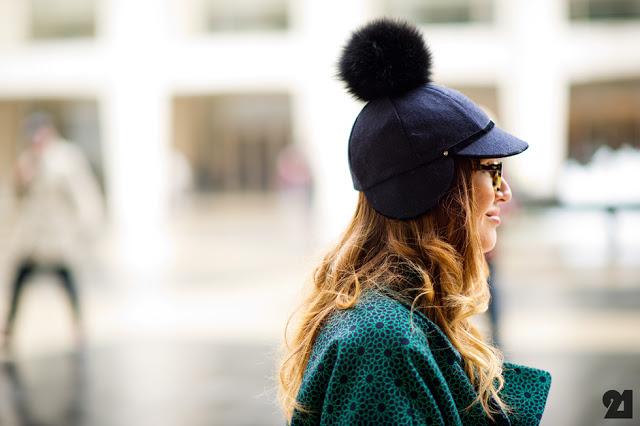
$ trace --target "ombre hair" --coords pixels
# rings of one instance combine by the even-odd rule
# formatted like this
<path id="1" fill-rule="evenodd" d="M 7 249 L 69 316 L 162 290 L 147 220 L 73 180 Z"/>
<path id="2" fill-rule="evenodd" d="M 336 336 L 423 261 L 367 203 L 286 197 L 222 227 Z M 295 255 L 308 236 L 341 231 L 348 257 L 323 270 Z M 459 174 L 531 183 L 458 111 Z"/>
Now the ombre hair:
<path id="1" fill-rule="evenodd" d="M 476 326 L 470 321 L 472 316 L 487 310 L 490 295 L 487 281 L 488 267 L 483 253 L 474 213 L 476 209 L 471 177 L 473 160 L 456 158 L 456 174 L 451 188 L 435 208 L 416 218 L 408 220 L 390 219 L 376 212 L 368 202 L 364 194 L 360 193 L 355 213 L 337 245 L 328 252 L 313 273 L 313 286 L 301 307 L 291 341 L 287 341 L 285 332 L 285 353 L 279 372 L 279 398 L 286 417 L 290 419 L 295 410 L 307 411 L 296 399 L 316 337 L 328 318 L 333 312 L 350 308 L 356 304 L 364 290 L 377 289 L 410 304 L 413 310 L 418 310 L 439 326 L 462 356 L 466 373 L 479 396 L 464 410 L 468 410 L 479 402 L 490 419 L 498 412 L 489 400 L 494 400 L 498 407 L 508 413 L 513 410 L 497 395 L 504 386 L 502 374 L 503 356 L 499 349 L 486 342 Z"/>

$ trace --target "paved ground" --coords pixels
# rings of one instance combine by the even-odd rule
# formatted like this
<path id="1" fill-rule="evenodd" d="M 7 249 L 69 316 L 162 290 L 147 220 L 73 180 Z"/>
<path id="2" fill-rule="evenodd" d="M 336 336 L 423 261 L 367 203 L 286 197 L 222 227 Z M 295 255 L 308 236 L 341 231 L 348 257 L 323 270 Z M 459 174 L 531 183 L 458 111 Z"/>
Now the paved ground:
<path id="1" fill-rule="evenodd" d="M 40 356 L 15 362 L 5 362 L 2 367 L 0 388 L 3 396 L 0 425 L 63 425 L 67 426 L 94 425 L 195 425 L 271 425 L 284 423 L 275 405 L 275 383 L 273 379 L 274 348 L 270 345 L 232 342 L 221 343 L 185 341 L 136 340 L 115 345 L 88 348 L 81 352 L 65 352 Z"/>
<path id="2" fill-rule="evenodd" d="M 284 214 L 276 199 L 246 198 L 202 199 L 175 217 L 156 250 L 129 263 L 118 256 L 118 241 L 108 231 L 98 247 L 95 256 L 80 272 L 88 337 L 83 350 L 73 350 L 66 305 L 55 283 L 46 277 L 37 278 L 30 287 L 20 313 L 14 350 L 0 361 L 0 425 L 264 425 L 283 424 L 275 402 L 275 366 L 283 326 L 321 249 L 305 231 L 310 220 L 299 214 Z M 551 370 L 553 383 L 543 425 L 605 425 L 602 395 L 607 390 L 633 389 L 637 409 L 632 420 L 615 420 L 616 425 L 640 423 L 637 400 L 640 390 L 640 216 L 621 215 L 614 227 L 603 214 L 547 211 L 514 216 L 502 226 L 498 270 L 501 334 L 508 360 Z M 10 277 L 9 265 L 0 258 L 0 277 Z M 485 327 L 485 317 L 477 321 Z M 6 307 L 0 303 L 0 316 Z"/>

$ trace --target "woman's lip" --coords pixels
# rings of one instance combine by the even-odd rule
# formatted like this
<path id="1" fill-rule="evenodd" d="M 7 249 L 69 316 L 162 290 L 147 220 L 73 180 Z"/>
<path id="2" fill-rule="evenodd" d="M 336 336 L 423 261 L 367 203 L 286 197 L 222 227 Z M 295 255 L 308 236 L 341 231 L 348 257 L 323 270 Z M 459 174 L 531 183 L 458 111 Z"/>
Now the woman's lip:
<path id="1" fill-rule="evenodd" d="M 498 225 L 502 222 L 501 221 L 500 216 L 496 215 L 486 215 L 488 218 L 490 220 Z"/>

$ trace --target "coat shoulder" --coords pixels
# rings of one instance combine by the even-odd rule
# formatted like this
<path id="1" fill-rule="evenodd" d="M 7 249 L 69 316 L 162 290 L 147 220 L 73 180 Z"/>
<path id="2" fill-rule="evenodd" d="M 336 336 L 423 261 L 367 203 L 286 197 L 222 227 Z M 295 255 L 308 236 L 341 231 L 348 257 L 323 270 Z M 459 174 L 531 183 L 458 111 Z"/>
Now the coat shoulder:
<path id="1" fill-rule="evenodd" d="M 351 308 L 335 312 L 328 320 L 318 338 L 318 342 L 321 346 L 329 344 L 338 344 L 342 347 L 363 346 L 361 345 L 371 346 L 380 345 L 382 340 L 396 342 L 401 345 L 428 346 L 428 335 L 433 333 L 424 317 L 418 314 L 402 303 L 388 296 L 372 292 L 363 295 L 356 305 Z"/>

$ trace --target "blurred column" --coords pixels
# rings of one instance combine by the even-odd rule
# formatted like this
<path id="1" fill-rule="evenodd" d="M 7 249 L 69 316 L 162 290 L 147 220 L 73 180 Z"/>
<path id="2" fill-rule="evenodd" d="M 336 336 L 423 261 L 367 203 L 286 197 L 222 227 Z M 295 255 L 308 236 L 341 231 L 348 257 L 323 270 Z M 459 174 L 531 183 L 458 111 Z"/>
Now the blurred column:
<path id="1" fill-rule="evenodd" d="M 314 173 L 315 195 L 314 203 L 319 242 L 324 243 L 334 240 L 344 228 L 353 214 L 357 192 L 353 189 L 347 159 L 347 143 L 352 124 L 363 105 L 350 99 L 342 85 L 335 77 L 337 70 L 336 65 L 342 47 L 352 30 L 366 21 L 366 0 L 356 0 L 347 2 L 335 0 L 320 1 L 314 0 L 303 0 L 295 5 L 296 18 L 294 28 L 300 32 L 299 56 L 300 66 L 296 104 L 296 133 L 306 139 L 311 165 Z"/>
<path id="2" fill-rule="evenodd" d="M 566 24 L 566 2 L 555 0 L 499 0 L 497 5 L 498 21 L 507 44 L 508 60 L 504 75 L 499 77 L 499 95 L 504 127 L 530 143 L 530 148 L 523 154 L 512 159 L 523 189 L 534 197 L 547 197 L 553 195 L 558 172 L 567 152 L 566 138 L 568 123 L 568 106 L 569 84 L 562 61 Z"/>
<path id="3" fill-rule="evenodd" d="M 163 252 L 166 248 L 164 237 L 168 206 L 168 181 L 167 170 L 170 124 L 169 99 L 165 64 L 172 59 L 165 57 L 168 40 L 167 34 L 168 6 L 166 0 L 109 0 L 102 3 L 98 27 L 105 50 L 107 67 L 111 70 L 102 95 L 102 120 L 105 131 L 105 155 L 110 209 L 119 235 L 124 243 L 123 252 L 124 259 L 135 263 L 145 262 L 146 267 L 161 261 Z"/>

